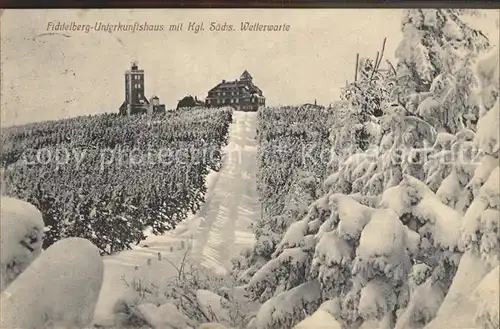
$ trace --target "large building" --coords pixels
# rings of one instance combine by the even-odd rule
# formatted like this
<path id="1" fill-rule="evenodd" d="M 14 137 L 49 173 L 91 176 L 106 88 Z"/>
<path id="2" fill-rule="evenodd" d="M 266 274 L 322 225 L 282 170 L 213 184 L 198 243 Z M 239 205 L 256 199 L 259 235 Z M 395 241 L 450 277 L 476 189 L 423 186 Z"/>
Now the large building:
<path id="1" fill-rule="evenodd" d="M 253 80 L 252 76 L 245 70 L 238 80 L 228 81 L 224 80 L 209 91 L 205 101 L 206 107 L 216 107 L 231 106 L 237 110 L 248 111 L 257 111 L 260 106 L 265 106 L 265 98 L 263 95 L 262 90 L 255 85 L 252 80 Z"/>
<path id="2" fill-rule="evenodd" d="M 130 69 L 125 72 L 125 100 L 118 111 L 123 115 L 128 115 L 148 113 L 150 114 L 155 113 L 161 113 L 165 112 L 165 104 L 159 104 L 159 97 L 153 96 L 149 101 L 145 96 L 145 81 L 144 70 L 140 70 L 138 67 L 137 62 L 133 62 Z"/>

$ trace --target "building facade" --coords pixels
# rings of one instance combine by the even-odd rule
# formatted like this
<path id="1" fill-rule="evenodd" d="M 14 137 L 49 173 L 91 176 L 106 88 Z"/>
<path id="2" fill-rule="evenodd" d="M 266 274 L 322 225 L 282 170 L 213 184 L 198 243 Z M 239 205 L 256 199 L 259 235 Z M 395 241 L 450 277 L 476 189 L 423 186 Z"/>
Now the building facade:
<path id="1" fill-rule="evenodd" d="M 265 98 L 261 89 L 254 84 L 252 76 L 245 70 L 238 80 L 228 81 L 224 80 L 208 92 L 208 95 L 205 100 L 205 105 L 208 107 L 217 107 L 232 106 L 235 110 L 248 111 L 257 111 L 260 106 L 265 106 Z"/>
<path id="2" fill-rule="evenodd" d="M 129 115 L 149 113 L 156 113 L 165 112 L 165 105 L 159 103 L 159 99 L 157 96 L 153 96 L 150 101 L 145 96 L 145 76 L 144 71 L 138 68 L 137 62 L 133 62 L 130 69 L 125 72 L 125 100 L 120 107 L 119 112 L 123 115 Z"/>
<path id="3" fill-rule="evenodd" d="M 194 97 L 190 95 L 186 96 L 180 100 L 179 101 L 177 105 L 176 110 L 178 110 L 182 108 L 187 108 L 202 107 L 206 104 L 202 101 L 198 100 L 196 96 Z"/>

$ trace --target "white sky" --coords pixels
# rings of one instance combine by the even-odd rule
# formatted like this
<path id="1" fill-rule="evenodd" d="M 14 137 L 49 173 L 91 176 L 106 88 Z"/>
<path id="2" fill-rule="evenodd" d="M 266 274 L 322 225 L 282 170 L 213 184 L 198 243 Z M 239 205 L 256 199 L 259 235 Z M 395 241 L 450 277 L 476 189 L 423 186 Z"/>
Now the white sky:
<path id="1" fill-rule="evenodd" d="M 174 108 L 178 100 L 189 93 L 203 100 L 209 90 L 223 79 L 234 80 L 246 69 L 253 75 L 254 81 L 263 91 L 269 105 L 284 104 L 291 105 L 317 101 L 321 104 L 326 104 L 338 98 L 340 88 L 349 80 L 353 79 L 356 54 L 373 57 L 381 47 L 383 38 L 387 37 L 385 58 L 393 60 L 395 49 L 401 38 L 400 25 L 401 9 L 212 9 L 116 10 L 5 10 L 2 15 L 1 26 L 2 97 L 1 102 L 2 126 L 81 115 L 117 111 L 124 99 L 124 73 L 133 59 L 138 59 L 140 68 L 145 70 L 146 97 L 157 94 L 168 108 Z M 47 32 L 47 24 L 51 21 L 93 25 L 99 21 L 106 23 L 132 23 L 165 24 L 165 32 L 89 32 L 64 32 L 71 37 L 53 36 L 32 37 Z M 278 24 L 288 23 L 291 27 L 289 32 L 209 32 L 208 27 L 211 21 L 233 24 L 237 29 L 242 21 Z M 190 32 L 168 32 L 168 25 L 181 22 L 203 22 L 206 30 L 197 34 Z"/>

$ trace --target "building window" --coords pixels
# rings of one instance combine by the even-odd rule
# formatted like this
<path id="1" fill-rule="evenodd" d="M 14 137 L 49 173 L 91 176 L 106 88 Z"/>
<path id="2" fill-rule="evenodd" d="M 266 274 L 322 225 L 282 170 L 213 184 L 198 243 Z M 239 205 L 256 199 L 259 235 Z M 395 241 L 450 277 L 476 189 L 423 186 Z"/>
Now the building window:
<path id="1" fill-rule="evenodd" d="M 138 97 L 141 98 L 142 96 L 141 92 L 140 94 L 139 92 Z"/>
<path id="2" fill-rule="evenodd" d="M 224 97 L 226 93 L 225 92 L 221 93 L 223 94 Z"/>
<path id="3" fill-rule="evenodd" d="M 141 84 L 138 84 L 138 88 L 141 88 Z"/>

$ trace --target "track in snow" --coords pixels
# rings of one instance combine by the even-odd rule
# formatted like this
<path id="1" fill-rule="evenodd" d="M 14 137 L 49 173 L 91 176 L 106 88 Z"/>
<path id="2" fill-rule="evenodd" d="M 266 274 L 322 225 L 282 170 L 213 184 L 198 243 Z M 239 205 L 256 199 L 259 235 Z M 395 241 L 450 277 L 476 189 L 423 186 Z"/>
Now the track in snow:
<path id="1" fill-rule="evenodd" d="M 190 216 L 187 220 L 179 224 L 175 230 L 166 232 L 160 236 L 150 236 L 134 249 L 121 252 L 115 255 L 104 257 L 104 279 L 94 319 L 98 324 L 104 324 L 112 319 L 113 307 L 118 300 L 132 298 L 137 294 L 124 284 L 124 280 L 130 283 L 135 278 L 160 284 L 169 278 L 176 275 L 176 270 L 169 262 L 179 264 L 191 244 L 191 255 L 198 264 L 208 267 L 221 274 L 226 274 L 231 267 L 230 261 L 232 257 L 237 256 L 242 249 L 253 245 L 254 238 L 250 225 L 261 215 L 256 188 L 256 156 L 257 144 L 255 139 L 257 114 L 250 112 L 235 112 L 229 133 L 228 144 L 224 149 L 225 158 L 220 172 L 212 172 L 208 175 L 206 201 L 202 206 L 198 214 Z M 156 258 L 159 253 L 163 256 L 161 262 Z"/>
<path id="2" fill-rule="evenodd" d="M 257 114 L 253 112 L 235 112 L 233 114 L 233 122 L 230 127 L 228 143 L 224 150 L 225 154 L 224 161 L 213 190 L 199 214 L 203 219 L 194 237 L 193 246 L 193 257 L 201 265 L 212 269 L 220 274 L 225 274 L 231 267 L 231 259 L 238 255 L 240 251 L 253 245 L 254 237 L 250 226 L 260 215 L 260 205 L 258 201 L 256 178 L 256 161 L 257 143 L 255 138 Z"/>

